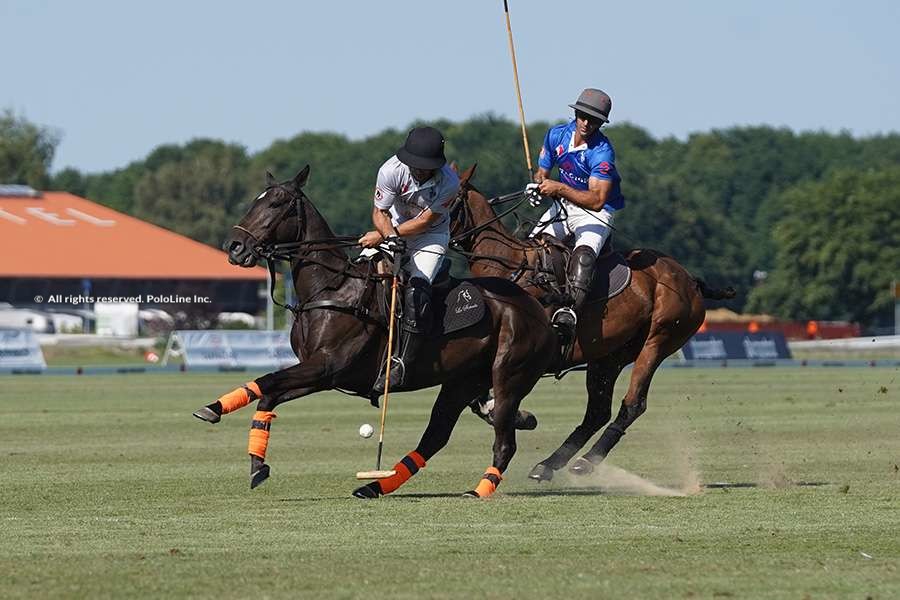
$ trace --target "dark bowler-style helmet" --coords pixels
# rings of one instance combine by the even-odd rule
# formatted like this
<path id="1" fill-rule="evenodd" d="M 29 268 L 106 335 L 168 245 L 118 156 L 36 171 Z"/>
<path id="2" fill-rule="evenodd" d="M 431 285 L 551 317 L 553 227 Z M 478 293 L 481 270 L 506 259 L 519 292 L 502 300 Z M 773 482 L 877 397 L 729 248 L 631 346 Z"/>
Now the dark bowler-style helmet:
<path id="1" fill-rule="evenodd" d="M 598 89 L 588 88 L 583 90 L 575 104 L 568 105 L 578 111 L 583 112 L 604 122 L 609 123 L 609 115 L 612 105 L 611 98 L 604 92 Z"/>
<path id="2" fill-rule="evenodd" d="M 444 138 L 440 131 L 434 128 L 425 126 L 412 129 L 409 133 L 403 147 L 396 152 L 397 158 L 411 168 L 432 170 L 441 168 L 446 162 L 444 154 Z"/>

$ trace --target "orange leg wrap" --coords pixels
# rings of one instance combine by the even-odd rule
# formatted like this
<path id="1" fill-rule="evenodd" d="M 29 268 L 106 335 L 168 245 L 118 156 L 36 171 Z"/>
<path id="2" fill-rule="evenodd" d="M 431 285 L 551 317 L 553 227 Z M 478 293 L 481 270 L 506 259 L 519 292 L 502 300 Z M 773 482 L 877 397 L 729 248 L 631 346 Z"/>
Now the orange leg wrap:
<path id="1" fill-rule="evenodd" d="M 274 412 L 268 411 L 255 411 L 250 429 L 248 447 L 248 454 L 256 456 L 264 460 L 269 439 L 271 422 L 276 416 Z"/>
<path id="2" fill-rule="evenodd" d="M 426 461 L 418 452 L 412 451 L 392 468 L 396 471 L 396 474 L 388 478 L 379 480 L 378 482 L 384 495 L 394 491 L 398 488 L 420 469 L 426 467 Z"/>
<path id="3" fill-rule="evenodd" d="M 256 383 L 252 381 L 243 386 L 232 391 L 222 396 L 218 400 L 222 407 L 222 414 L 226 414 L 242 408 L 254 400 L 262 397 L 261 391 Z M 248 392 L 248 388 L 256 395 L 253 399 Z"/>
<path id="4" fill-rule="evenodd" d="M 492 466 L 487 469 L 482 478 L 474 490 L 480 498 L 485 498 L 493 494 L 502 479 L 502 475 L 498 469 Z"/>

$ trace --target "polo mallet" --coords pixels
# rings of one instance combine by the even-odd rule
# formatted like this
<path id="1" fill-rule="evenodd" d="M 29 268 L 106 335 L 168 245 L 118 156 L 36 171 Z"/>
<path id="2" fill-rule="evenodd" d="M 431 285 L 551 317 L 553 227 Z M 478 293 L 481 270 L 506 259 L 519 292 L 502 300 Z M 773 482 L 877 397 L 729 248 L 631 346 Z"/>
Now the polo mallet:
<path id="1" fill-rule="evenodd" d="M 396 312 L 396 305 L 399 274 L 399 270 L 395 267 L 392 282 L 390 312 L 388 330 L 387 359 L 385 369 L 385 384 L 381 407 L 381 417 L 378 446 L 375 471 L 361 471 L 356 474 L 356 479 L 385 479 L 396 474 L 396 470 L 381 470 L 381 463 L 383 448 L 383 439 L 387 407 L 388 405 L 390 381 L 390 372 L 393 350 L 394 324 Z M 398 256 L 395 265 L 399 265 L 400 261 Z"/>
<path id="2" fill-rule="evenodd" d="M 508 0 L 503 0 L 508 36 L 508 40 L 512 63 L 520 120 L 522 136 L 528 174 L 528 182 L 533 181 L 533 170 L 528 142 L 525 118 L 517 68 L 516 56 L 511 28 L 508 4 Z"/>

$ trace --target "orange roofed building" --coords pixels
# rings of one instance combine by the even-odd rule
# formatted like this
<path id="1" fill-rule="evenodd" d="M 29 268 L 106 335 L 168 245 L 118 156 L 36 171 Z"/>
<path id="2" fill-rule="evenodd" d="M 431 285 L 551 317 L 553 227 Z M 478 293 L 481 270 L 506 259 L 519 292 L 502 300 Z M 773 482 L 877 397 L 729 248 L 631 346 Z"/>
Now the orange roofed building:
<path id="1" fill-rule="evenodd" d="M 65 192 L 36 192 L 24 186 L 0 186 L 0 302 L 44 308 L 62 308 L 85 296 L 95 298 L 142 298 L 141 305 L 181 304 L 173 301 L 196 296 L 211 309 L 255 312 L 261 307 L 260 284 L 267 279 L 263 268 L 244 269 L 230 264 L 224 252 L 173 232 Z"/>

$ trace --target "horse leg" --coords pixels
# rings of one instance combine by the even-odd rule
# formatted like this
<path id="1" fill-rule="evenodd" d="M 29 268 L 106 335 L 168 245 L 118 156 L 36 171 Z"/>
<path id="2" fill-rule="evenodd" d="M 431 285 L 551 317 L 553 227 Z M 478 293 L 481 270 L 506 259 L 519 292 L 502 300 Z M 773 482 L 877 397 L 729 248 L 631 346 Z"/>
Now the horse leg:
<path id="1" fill-rule="evenodd" d="M 586 380 L 588 400 L 583 420 L 566 439 L 558 449 L 532 469 L 528 477 L 539 482 L 551 480 L 555 471 L 565 466 L 571 459 L 603 425 L 610 421 L 612 408 L 612 396 L 615 383 L 623 367 L 623 363 L 615 356 L 602 361 L 588 362 Z"/>
<path id="2" fill-rule="evenodd" d="M 325 366 L 325 361 L 319 358 L 268 374 L 257 379 L 256 383 L 261 393 L 261 397 L 251 421 L 248 444 L 248 452 L 250 456 L 251 490 L 262 483 L 270 476 L 270 467 L 265 462 L 272 420 L 276 417 L 274 410 L 281 403 L 292 399 L 326 389 L 331 370 Z"/>
<path id="3" fill-rule="evenodd" d="M 495 403 L 493 412 L 495 439 L 493 446 L 493 456 L 492 465 L 487 468 L 476 487 L 472 490 L 465 492 L 465 497 L 486 498 L 494 493 L 502 480 L 502 475 L 507 468 L 517 449 L 516 438 L 516 418 L 521 401 L 533 388 L 539 379 L 545 365 L 537 365 L 526 356 L 532 352 L 530 347 L 525 357 L 512 357 L 508 354 L 495 363 L 493 371 L 493 387 L 495 395 Z"/>
<path id="4" fill-rule="evenodd" d="M 416 448 L 392 467 L 397 472 L 393 476 L 372 482 L 353 491 L 354 498 L 373 499 L 394 491 L 425 466 L 427 461 L 445 446 L 462 411 L 473 396 L 483 393 L 490 384 L 477 377 L 462 377 L 459 383 L 447 383 L 443 385 L 433 407 L 429 422 Z"/>
<path id="5" fill-rule="evenodd" d="M 258 399 L 263 395 L 256 381 L 251 381 L 220 397 L 214 402 L 203 407 L 194 412 L 193 416 L 213 424 L 217 423 L 221 420 L 221 416 L 239 409 Z"/>
<path id="6" fill-rule="evenodd" d="M 570 472 L 581 475 L 591 473 L 595 465 L 603 461 L 612 449 L 619 441 L 627 429 L 646 409 L 647 396 L 652 378 L 660 363 L 670 353 L 662 351 L 667 341 L 666 336 L 659 334 L 650 336 L 636 359 L 630 381 L 629 388 L 623 400 L 617 417 L 604 431 L 599 439 L 590 450 L 571 465 Z"/>

